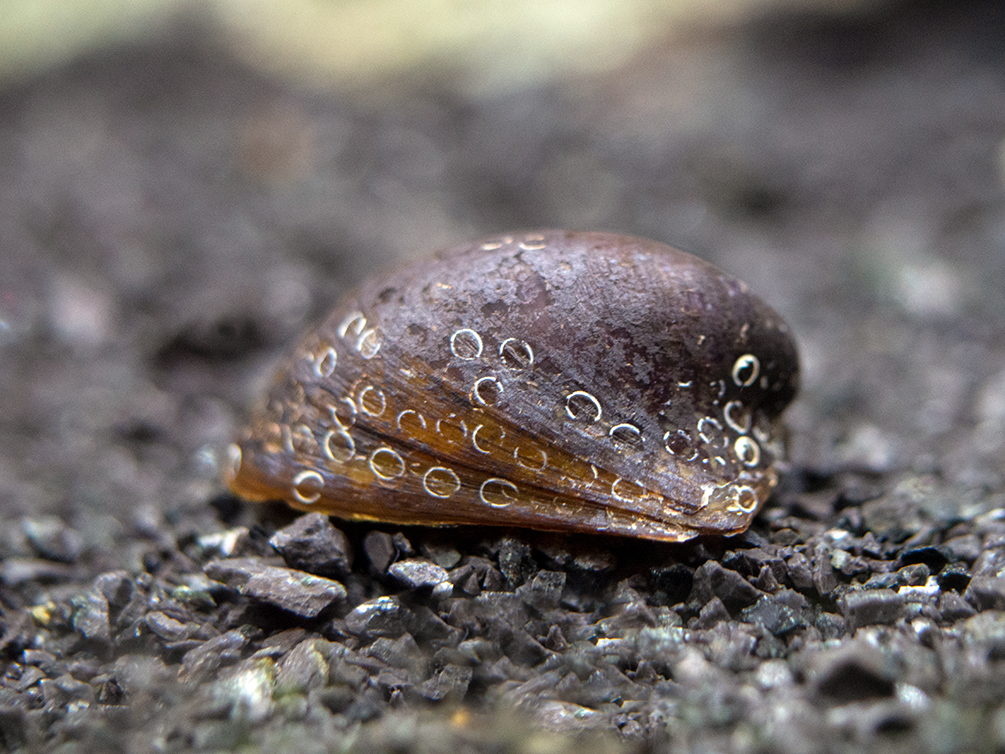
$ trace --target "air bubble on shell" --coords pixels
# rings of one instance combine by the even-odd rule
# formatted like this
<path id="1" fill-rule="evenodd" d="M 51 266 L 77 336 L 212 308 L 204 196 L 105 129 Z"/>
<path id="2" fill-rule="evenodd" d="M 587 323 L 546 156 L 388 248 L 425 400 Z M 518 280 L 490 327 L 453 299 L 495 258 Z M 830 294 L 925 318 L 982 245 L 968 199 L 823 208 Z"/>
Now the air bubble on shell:
<path id="1" fill-rule="evenodd" d="M 315 502 L 320 498 L 322 490 L 324 486 L 324 480 L 320 473 L 314 470 L 303 470 L 293 477 L 293 494 L 296 499 L 305 504 L 311 504 Z"/>
<path id="2" fill-rule="evenodd" d="M 369 458 L 369 464 L 370 468 L 377 477 L 386 481 L 392 480 L 402 476 L 405 470 L 405 463 L 399 453 L 387 446 L 383 446 L 373 451 Z"/>
<path id="3" fill-rule="evenodd" d="M 756 380 L 760 371 L 760 362 L 756 356 L 748 353 L 741 356 L 735 361 L 732 370 L 732 379 L 737 386 L 743 387 L 747 387 L 753 384 Z"/>
<path id="4" fill-rule="evenodd" d="M 565 411 L 568 417 L 573 420 L 582 420 L 591 423 L 599 421 L 602 415 L 602 406 L 596 397 L 585 391 L 579 390 L 571 393 L 566 397 Z"/>
<path id="5" fill-rule="evenodd" d="M 450 349 L 453 355 L 458 358 L 464 360 L 474 360 L 481 356 L 483 349 L 483 342 L 481 336 L 475 331 L 468 328 L 456 330 L 450 337 Z"/>
<path id="6" fill-rule="evenodd" d="M 643 441 L 641 431 L 638 427 L 630 423 L 621 423 L 612 427 L 609 431 L 609 436 L 615 440 L 625 445 L 635 448 L 641 447 Z"/>

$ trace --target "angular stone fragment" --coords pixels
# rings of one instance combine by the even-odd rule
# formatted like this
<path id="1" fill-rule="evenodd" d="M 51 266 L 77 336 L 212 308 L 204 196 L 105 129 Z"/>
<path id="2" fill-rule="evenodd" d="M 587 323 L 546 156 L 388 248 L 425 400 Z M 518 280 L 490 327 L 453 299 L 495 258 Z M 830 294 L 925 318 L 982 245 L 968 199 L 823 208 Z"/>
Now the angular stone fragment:
<path id="1" fill-rule="evenodd" d="M 94 589 L 105 598 L 110 608 L 114 610 L 119 610 L 129 602 L 134 590 L 134 584 L 128 573 L 122 569 L 101 574 L 93 582 Z"/>
<path id="2" fill-rule="evenodd" d="M 144 619 L 146 626 L 155 634 L 163 639 L 170 642 L 185 640 L 190 634 L 190 628 L 184 623 L 180 622 L 160 611 L 154 611 L 147 614 Z"/>
<path id="3" fill-rule="evenodd" d="M 802 552 L 796 552 L 788 559 L 786 564 L 789 578 L 796 589 L 805 592 L 815 589 L 814 576 L 811 562 Z"/>
<path id="4" fill-rule="evenodd" d="M 548 651 L 532 636 L 525 630 L 519 629 L 502 638 L 501 645 L 505 654 L 516 664 L 531 667 L 538 665 L 549 655 Z"/>
<path id="5" fill-rule="evenodd" d="M 335 527 L 327 516 L 320 513 L 309 513 L 299 517 L 291 524 L 279 530 L 270 538 L 269 542 L 291 568 L 322 576 L 342 576 L 350 571 L 352 564 L 352 552 L 345 534 Z"/>
<path id="6" fill-rule="evenodd" d="M 926 583 L 930 575 L 930 570 L 928 566 L 923 563 L 918 563 L 903 567 L 896 572 L 897 583 L 907 586 L 922 586 Z"/>
<path id="7" fill-rule="evenodd" d="M 461 558 L 461 553 L 455 548 L 449 545 L 435 544 L 424 544 L 420 546 L 420 551 L 424 556 L 438 565 L 446 569 L 450 569 L 457 565 Z"/>
<path id="8" fill-rule="evenodd" d="M 87 639 L 106 643 L 110 641 L 110 630 L 108 610 L 108 604 L 103 596 L 95 592 L 89 592 L 74 598 L 73 628 Z"/>
<path id="9" fill-rule="evenodd" d="M 970 582 L 964 594 L 964 598 L 974 606 L 978 611 L 991 610 L 1005 610 L 1005 576 L 975 576 Z"/>
<path id="10" fill-rule="evenodd" d="M 794 630 L 804 628 L 809 624 L 802 613 L 808 606 L 804 597 L 799 593 L 789 590 L 783 590 L 777 594 L 763 597 L 754 605 L 743 610 L 741 614 L 741 620 L 759 625 L 775 636 L 782 636 Z"/>
<path id="11" fill-rule="evenodd" d="M 380 660 L 392 667 L 415 671 L 423 662 L 423 653 L 411 634 L 406 633 L 396 639 L 381 637 L 374 641 L 366 650 L 367 654 Z"/>
<path id="12" fill-rule="evenodd" d="M 652 574 L 658 591 L 664 595 L 665 604 L 672 605 L 685 601 L 692 590 L 694 578 L 694 570 L 685 565 L 680 563 L 674 563 L 664 568 L 655 569 Z"/>
<path id="13" fill-rule="evenodd" d="M 523 583 L 533 571 L 535 566 L 529 545 L 521 539 L 513 537 L 503 537 L 499 542 L 498 560 L 499 568 L 507 583 L 511 589 Z"/>
<path id="14" fill-rule="evenodd" d="M 38 667 L 48 676 L 53 677 L 67 672 L 67 667 L 65 662 L 56 658 L 53 654 L 44 650 L 34 649 L 26 649 L 22 655 L 23 661 L 25 665 L 34 666 Z"/>
<path id="15" fill-rule="evenodd" d="M 571 703 L 557 700 L 543 700 L 535 707 L 535 713 L 543 726 L 548 730 L 565 733 L 570 733 L 596 729 L 605 729 L 611 726 L 610 716 L 606 713 Z"/>
<path id="16" fill-rule="evenodd" d="M 719 597 L 714 597 L 703 605 L 695 622 L 694 627 L 700 629 L 709 629 L 721 623 L 729 620 L 730 616 L 722 601 Z"/>
<path id="17" fill-rule="evenodd" d="M 117 658 L 112 668 L 112 674 L 117 685 L 119 685 L 127 698 L 139 694 L 156 692 L 158 688 L 166 686 L 169 682 L 177 676 L 177 669 L 173 667 L 169 668 L 160 658 L 145 655 L 127 654 Z"/>
<path id="18" fill-rule="evenodd" d="M 524 603 L 539 610 L 557 609 L 566 580 L 565 572 L 547 571 L 539 571 L 531 581 L 519 587 L 516 591 Z"/>
<path id="19" fill-rule="evenodd" d="M 976 614 L 975 608 L 959 594 L 953 591 L 944 591 L 939 595 L 938 606 L 944 621 L 954 622 L 967 619 Z"/>
<path id="20" fill-rule="evenodd" d="M 886 589 L 866 589 L 847 593 L 840 599 L 839 604 L 842 614 L 846 621 L 847 629 L 850 633 L 863 626 L 878 624 L 892 624 L 904 614 L 904 598 L 897 593 Z"/>
<path id="21" fill-rule="evenodd" d="M 819 544 L 814 549 L 812 564 L 812 577 L 814 587 L 819 595 L 828 597 L 837 585 L 837 581 L 831 561 L 831 550 L 827 545 Z"/>
<path id="22" fill-rule="evenodd" d="M 328 675 L 328 661 L 317 648 L 315 641 L 308 640 L 300 642 L 282 661 L 276 677 L 275 690 L 278 694 L 295 692 L 303 693 L 324 685 Z"/>
<path id="23" fill-rule="evenodd" d="M 77 680 L 67 673 L 54 679 L 45 679 L 39 682 L 46 711 L 51 711 L 56 708 L 63 707 L 72 702 L 78 702 L 86 705 L 94 702 L 94 691 L 89 684 Z"/>
<path id="24" fill-rule="evenodd" d="M 411 588 L 432 587 L 444 582 L 448 579 L 447 571 L 442 567 L 428 560 L 420 558 L 411 558 L 396 562 L 389 567 L 388 573 L 397 580 Z"/>
<path id="25" fill-rule="evenodd" d="M 104 705 L 121 705 L 125 697 L 124 691 L 114 678 L 106 678 L 101 681 L 97 691 L 97 701 Z M 96 683 L 96 680 L 91 682 Z"/>
<path id="26" fill-rule="evenodd" d="M 182 662 L 182 669 L 180 674 L 183 678 L 190 679 L 208 678 L 218 670 L 222 665 L 234 662 L 240 658 L 241 653 L 250 640 L 244 631 L 234 629 L 206 642 L 186 653 Z"/>
<path id="27" fill-rule="evenodd" d="M 463 637 L 461 631 L 448 624 L 429 608 L 419 604 L 410 611 L 407 625 L 408 629 L 419 641 L 427 643 L 433 646 L 448 646 L 455 647 Z"/>
<path id="28" fill-rule="evenodd" d="M 211 562 L 204 567 L 205 573 L 211 578 L 224 583 L 241 594 L 256 600 L 270 604 L 307 619 L 314 618 L 327 608 L 346 596 L 346 590 L 339 582 L 309 574 L 305 572 L 266 564 L 261 560 L 253 558 L 238 558 Z"/>
<path id="29" fill-rule="evenodd" d="M 19 676 L 15 679 L 10 671 L 3 680 L 3 686 L 14 690 L 19 693 L 23 693 L 27 689 L 47 676 L 40 668 L 32 666 L 19 666 L 18 669 Z"/>
<path id="30" fill-rule="evenodd" d="M 962 625 L 964 640 L 967 645 L 971 647 L 979 648 L 989 660 L 998 660 L 1005 659 L 1005 612 L 999 611 L 988 611 L 975 615 L 964 621 Z"/>
<path id="31" fill-rule="evenodd" d="M 247 658 L 234 668 L 222 673 L 213 685 L 213 703 L 226 705 L 229 718 L 254 725 L 267 719 L 274 710 L 273 696 L 276 675 L 274 662 L 269 657 Z"/>
<path id="32" fill-rule="evenodd" d="M 719 597 L 729 614 L 737 614 L 744 608 L 755 603 L 763 594 L 737 572 L 723 568 L 717 561 L 708 560 L 695 572 L 693 586 L 689 601 L 703 606 L 714 596 Z"/>
<path id="33" fill-rule="evenodd" d="M 815 626 L 820 633 L 822 639 L 827 640 L 838 639 L 845 635 L 846 622 L 843 616 L 832 613 L 823 612 L 817 617 L 814 623 Z"/>
<path id="34" fill-rule="evenodd" d="M 951 538 L 945 541 L 942 546 L 943 550 L 948 554 L 951 560 L 958 561 L 974 562 L 980 554 L 983 548 L 980 537 L 974 534 L 966 534 Z"/>
<path id="35" fill-rule="evenodd" d="M 1005 547 L 996 547 L 998 548 L 983 549 L 975 561 L 972 570 L 972 574 L 974 578 L 985 577 L 992 577 L 1005 576 Z"/>
<path id="36" fill-rule="evenodd" d="M 360 635 L 383 636 L 394 638 L 399 636 L 407 630 L 408 611 L 395 596 L 384 596 L 362 603 L 355 608 L 346 616 L 345 621 L 346 630 L 353 634 Z"/>
<path id="37" fill-rule="evenodd" d="M 473 673 L 473 668 L 449 664 L 436 675 L 420 686 L 415 689 L 420 696 L 432 701 L 440 701 L 447 698 L 460 701 L 467 692 Z"/>
<path id="38" fill-rule="evenodd" d="M 307 635 L 306 629 L 295 627 L 278 632 L 269 636 L 262 641 L 260 649 L 254 655 L 259 656 L 267 656 L 275 659 L 283 657 L 304 640 Z"/>

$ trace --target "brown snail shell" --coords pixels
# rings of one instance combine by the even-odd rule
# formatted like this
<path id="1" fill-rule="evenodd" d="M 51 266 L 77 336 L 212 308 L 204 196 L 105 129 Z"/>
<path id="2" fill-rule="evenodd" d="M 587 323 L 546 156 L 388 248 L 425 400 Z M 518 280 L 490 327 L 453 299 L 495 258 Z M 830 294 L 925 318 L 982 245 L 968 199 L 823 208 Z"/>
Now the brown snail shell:
<path id="1" fill-rule="evenodd" d="M 231 449 L 230 487 L 237 494 L 253 500 L 283 499 L 293 506 L 347 518 L 427 525 L 480 524 L 608 533 L 677 542 L 702 533 L 730 534 L 744 530 L 774 487 L 785 446 L 779 415 L 797 392 L 797 348 L 783 319 L 739 282 L 702 260 L 653 241 L 612 234 L 550 231 L 496 237 L 460 246 L 365 283 L 301 340 L 279 372 L 266 401 Z"/>

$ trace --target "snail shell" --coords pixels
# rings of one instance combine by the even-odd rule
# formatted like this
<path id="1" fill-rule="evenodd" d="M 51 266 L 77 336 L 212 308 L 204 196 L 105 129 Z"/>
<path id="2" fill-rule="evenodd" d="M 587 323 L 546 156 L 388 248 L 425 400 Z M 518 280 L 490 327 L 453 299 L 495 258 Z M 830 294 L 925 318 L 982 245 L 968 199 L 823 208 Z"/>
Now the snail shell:
<path id="1" fill-rule="evenodd" d="M 425 525 L 482 524 L 608 533 L 676 542 L 704 533 L 730 534 L 744 530 L 776 484 L 784 444 L 779 415 L 797 391 L 798 361 L 795 344 L 783 319 L 739 282 L 702 260 L 655 242 L 615 234 L 553 231 L 492 238 L 447 249 L 433 258 L 367 281 L 301 340 L 279 372 L 266 401 L 231 448 L 229 482 L 234 493 L 253 500 L 283 499 L 294 507 L 354 519 Z"/>

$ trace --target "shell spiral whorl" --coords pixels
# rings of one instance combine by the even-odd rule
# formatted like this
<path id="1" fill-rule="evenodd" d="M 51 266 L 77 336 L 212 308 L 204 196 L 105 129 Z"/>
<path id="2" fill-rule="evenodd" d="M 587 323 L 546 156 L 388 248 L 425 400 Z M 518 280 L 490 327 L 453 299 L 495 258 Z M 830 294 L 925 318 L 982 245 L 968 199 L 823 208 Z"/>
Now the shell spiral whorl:
<path id="1" fill-rule="evenodd" d="M 235 493 L 253 500 L 283 499 L 295 507 L 350 518 L 425 525 L 482 524 L 607 533 L 679 542 L 702 533 L 730 534 L 744 530 L 777 482 L 776 463 L 785 453 L 780 414 L 797 392 L 797 348 L 783 319 L 739 282 L 702 260 L 653 241 L 605 233 L 554 231 L 496 237 L 457 247 L 365 283 L 301 340 L 280 370 L 265 403 L 231 448 L 230 486 Z"/>

